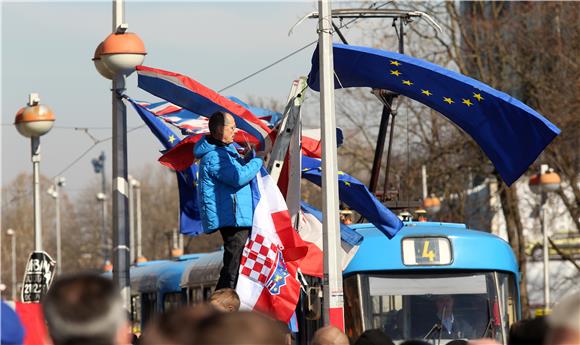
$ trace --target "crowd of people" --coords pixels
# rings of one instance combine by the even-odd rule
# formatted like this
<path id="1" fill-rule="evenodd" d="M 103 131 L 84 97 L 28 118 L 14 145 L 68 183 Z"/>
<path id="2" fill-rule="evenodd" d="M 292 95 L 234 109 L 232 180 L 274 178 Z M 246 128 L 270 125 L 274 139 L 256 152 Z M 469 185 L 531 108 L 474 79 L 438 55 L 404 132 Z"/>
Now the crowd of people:
<path id="1" fill-rule="evenodd" d="M 42 301 L 42 306 L 48 330 L 47 344 L 60 345 L 114 345 L 125 344 L 158 345 L 240 344 L 289 345 L 295 343 L 287 325 L 260 313 L 239 310 L 240 301 L 234 289 L 226 288 L 215 291 L 207 303 L 173 309 L 154 317 L 146 324 L 142 334 L 138 336 L 131 333 L 129 314 L 124 308 L 120 292 L 110 279 L 94 274 L 78 274 L 62 277 L 56 280 Z M 511 326 L 508 341 L 508 345 L 580 345 L 580 294 L 576 293 L 569 296 L 556 305 L 551 316 L 520 321 Z M 389 345 L 394 343 L 389 336 L 379 329 L 367 330 L 355 339 L 349 339 L 344 332 L 334 326 L 326 326 L 315 332 L 311 345 Z M 13 339 L 18 333 L 13 326 L 7 326 L 8 310 L 2 308 L 2 344 L 18 344 L 23 342 Z M 465 340 L 456 339 L 446 344 L 453 345 L 499 345 L 494 339 Z M 403 341 L 402 345 L 427 345 L 432 343 L 423 339 Z"/>

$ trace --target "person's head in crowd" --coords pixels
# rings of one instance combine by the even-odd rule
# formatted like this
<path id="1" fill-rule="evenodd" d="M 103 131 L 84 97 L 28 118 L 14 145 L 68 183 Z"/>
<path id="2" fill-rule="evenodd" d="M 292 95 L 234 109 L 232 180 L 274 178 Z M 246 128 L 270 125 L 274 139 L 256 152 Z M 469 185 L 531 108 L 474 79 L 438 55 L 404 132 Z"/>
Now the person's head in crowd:
<path id="1" fill-rule="evenodd" d="M 285 345 L 285 330 L 281 329 L 279 323 L 271 319 L 266 316 L 255 312 L 242 311 L 233 313 L 219 313 L 209 317 L 199 322 L 196 329 L 197 333 L 196 340 L 197 344 L 210 345 L 233 345 L 238 344 L 267 345 Z"/>
<path id="2" fill-rule="evenodd" d="M 225 312 L 234 312 L 239 310 L 240 306 L 240 300 L 238 295 L 234 289 L 230 288 L 223 288 L 213 292 L 209 299 L 209 301 L 217 310 Z"/>
<path id="3" fill-rule="evenodd" d="M 392 339 L 385 333 L 379 329 L 369 329 L 362 333 L 359 337 L 355 343 L 355 345 L 394 345 Z"/>
<path id="4" fill-rule="evenodd" d="M 500 343 L 493 339 L 489 338 L 482 338 L 480 339 L 470 340 L 466 343 L 469 345 L 501 345 Z"/>
<path id="5" fill-rule="evenodd" d="M 123 302 L 120 294 L 111 279 L 103 277 L 97 274 L 85 273 L 65 276 L 56 280 L 51 287 L 42 301 L 43 311 L 47 322 L 49 335 L 55 345 L 72 345 L 76 344 L 99 345 L 130 344 L 131 339 L 130 327 L 127 317 L 127 313 L 123 306 Z"/>
<path id="6" fill-rule="evenodd" d="M 19 317 L 13 309 L 7 304 L 3 301 L 1 301 L 0 320 L 1 324 L 0 333 L 0 343 L 3 345 L 15 345 L 23 343 L 24 335 L 24 328 L 21 321 Z"/>
<path id="7" fill-rule="evenodd" d="M 513 324 L 510 328 L 508 339 L 508 345 L 543 345 L 545 341 L 545 337 L 548 331 L 548 325 L 545 317 L 537 317 L 539 318 L 521 320 Z"/>
<path id="8" fill-rule="evenodd" d="M 319 329 L 315 332 L 312 340 L 311 345 L 349 345 L 349 339 L 341 330 L 334 326 L 326 326 Z"/>
<path id="9" fill-rule="evenodd" d="M 580 293 L 574 293 L 562 299 L 554 308 L 552 314 L 548 318 L 549 330 L 546 341 L 546 345 L 575 345 L 580 344 Z"/>
<path id="10" fill-rule="evenodd" d="M 208 303 L 204 303 L 192 307 L 188 306 L 170 310 L 153 318 L 146 326 L 140 341 L 140 345 L 156 345 L 160 344 L 169 345 L 192 345 L 196 344 L 197 326 L 198 322 L 217 313 L 216 309 Z"/>
<path id="11" fill-rule="evenodd" d="M 410 339 L 412 340 L 407 340 L 401 343 L 400 345 L 431 345 L 431 343 L 427 341 L 418 339 Z"/>
<path id="12" fill-rule="evenodd" d="M 468 343 L 468 341 L 463 339 L 455 339 L 446 343 L 445 345 L 467 345 Z"/>

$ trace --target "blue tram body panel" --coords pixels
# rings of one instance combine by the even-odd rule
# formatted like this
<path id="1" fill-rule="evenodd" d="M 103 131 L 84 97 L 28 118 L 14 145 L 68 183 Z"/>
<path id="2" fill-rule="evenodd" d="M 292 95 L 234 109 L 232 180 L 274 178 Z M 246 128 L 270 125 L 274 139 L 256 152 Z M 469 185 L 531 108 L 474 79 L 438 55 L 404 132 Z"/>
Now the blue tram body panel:
<path id="1" fill-rule="evenodd" d="M 510 246 L 507 242 L 495 235 L 481 231 L 468 229 L 462 224 L 441 223 L 433 222 L 408 222 L 391 240 L 386 237 L 371 224 L 358 224 L 350 226 L 365 237 L 352 260 L 343 272 L 344 276 L 360 272 L 425 270 L 475 270 L 504 271 L 513 273 L 519 282 L 519 273 L 516 258 Z M 450 240 L 452 256 L 450 264 L 427 265 L 407 265 L 403 264 L 402 240 L 414 237 L 442 237 Z"/>
<path id="2" fill-rule="evenodd" d="M 166 293 L 177 292 L 181 290 L 180 284 L 183 273 L 188 267 L 192 265 L 198 260 L 206 254 L 191 254 L 184 255 L 175 260 L 160 260 L 142 263 L 137 264 L 131 268 L 131 289 L 141 293 L 152 292 L 156 292 L 162 295 Z"/>

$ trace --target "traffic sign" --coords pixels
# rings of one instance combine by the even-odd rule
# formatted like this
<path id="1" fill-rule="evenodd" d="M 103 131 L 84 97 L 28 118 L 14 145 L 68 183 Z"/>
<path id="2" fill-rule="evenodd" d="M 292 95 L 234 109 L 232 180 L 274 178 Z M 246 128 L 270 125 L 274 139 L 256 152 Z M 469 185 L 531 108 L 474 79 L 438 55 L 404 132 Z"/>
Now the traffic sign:
<path id="1" fill-rule="evenodd" d="M 40 302 L 42 296 L 47 292 L 54 277 L 55 266 L 55 262 L 45 251 L 35 251 L 31 253 L 26 266 L 21 295 L 21 301 L 27 303 L 36 303 Z"/>

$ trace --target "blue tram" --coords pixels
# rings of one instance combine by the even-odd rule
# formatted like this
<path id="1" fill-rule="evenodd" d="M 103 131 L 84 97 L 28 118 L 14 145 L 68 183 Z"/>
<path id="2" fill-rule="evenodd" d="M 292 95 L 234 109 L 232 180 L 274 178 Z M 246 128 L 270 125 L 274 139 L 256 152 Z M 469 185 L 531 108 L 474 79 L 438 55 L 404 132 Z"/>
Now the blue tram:
<path id="1" fill-rule="evenodd" d="M 397 342 L 413 338 L 421 338 L 444 344 L 453 339 L 492 337 L 505 344 L 509 326 L 520 318 L 519 288 L 519 275 L 516 260 L 509 244 L 496 236 L 485 232 L 467 229 L 465 225 L 433 222 L 407 222 L 402 230 L 390 241 L 371 224 L 359 224 L 350 226 L 364 236 L 364 240 L 344 272 L 344 300 L 346 333 L 355 340 L 365 329 L 381 328 Z M 197 303 L 207 299 L 217 283 L 223 252 L 184 255 L 175 260 L 162 260 L 138 264 L 131 269 L 132 311 L 136 329 L 154 313 L 167 310 L 177 305 Z M 306 345 L 314 331 L 322 325 L 321 309 L 322 299 L 320 278 L 306 277 L 307 285 L 297 308 L 299 331 L 296 342 Z M 444 322 L 437 319 L 439 299 L 447 299 L 446 307 L 453 310 L 452 317 L 456 325 L 452 331 L 445 332 Z"/>

